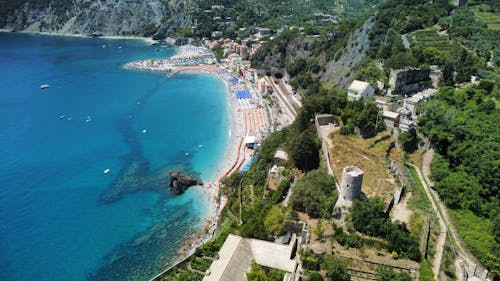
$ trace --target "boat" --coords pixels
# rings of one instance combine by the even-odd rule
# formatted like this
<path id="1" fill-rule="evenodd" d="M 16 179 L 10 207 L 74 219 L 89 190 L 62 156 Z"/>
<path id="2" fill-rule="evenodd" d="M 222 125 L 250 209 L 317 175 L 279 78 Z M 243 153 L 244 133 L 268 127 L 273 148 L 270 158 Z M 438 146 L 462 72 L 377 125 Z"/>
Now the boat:
<path id="1" fill-rule="evenodd" d="M 189 152 L 186 152 L 185 154 L 186 158 L 189 154 Z"/>
<path id="2" fill-rule="evenodd" d="M 148 133 L 147 132 L 147 129 L 145 129 L 141 132 L 144 134 Z"/>
<path id="3" fill-rule="evenodd" d="M 85 122 L 91 122 L 92 120 L 91 116 L 87 116 L 87 120 L 86 118 Z"/>
<path id="4" fill-rule="evenodd" d="M 65 115 L 61 115 L 60 114 L 59 119 L 64 119 L 67 117 Z"/>
<path id="5" fill-rule="evenodd" d="M 42 84 L 40 87 L 40 89 L 46 89 L 50 87 L 48 84 Z"/>
<path id="6" fill-rule="evenodd" d="M 103 173 L 106 174 L 108 174 L 110 171 L 110 169 L 105 169 Z"/>
<path id="7" fill-rule="evenodd" d="M 74 118 L 71 117 L 67 117 L 66 119 L 70 121 Z"/>

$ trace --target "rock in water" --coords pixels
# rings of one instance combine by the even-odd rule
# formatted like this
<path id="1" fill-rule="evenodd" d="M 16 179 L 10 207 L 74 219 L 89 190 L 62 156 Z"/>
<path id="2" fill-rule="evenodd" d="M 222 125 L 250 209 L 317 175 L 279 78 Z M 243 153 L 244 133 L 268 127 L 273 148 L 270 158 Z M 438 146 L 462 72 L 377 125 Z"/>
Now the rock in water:
<path id="1" fill-rule="evenodd" d="M 172 172 L 170 173 L 169 174 L 170 178 L 169 185 L 170 192 L 175 195 L 179 195 L 185 192 L 189 187 L 197 185 L 203 185 L 203 183 L 198 179 L 193 176 L 187 175 L 180 173 L 176 172 Z"/>

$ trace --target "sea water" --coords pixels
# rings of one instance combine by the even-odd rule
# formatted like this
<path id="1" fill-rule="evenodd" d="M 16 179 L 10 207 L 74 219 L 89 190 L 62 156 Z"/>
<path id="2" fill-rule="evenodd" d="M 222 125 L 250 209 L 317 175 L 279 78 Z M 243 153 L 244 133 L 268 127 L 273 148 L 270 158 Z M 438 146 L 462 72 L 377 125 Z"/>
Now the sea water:
<path id="1" fill-rule="evenodd" d="M 199 188 L 192 188 L 179 197 L 170 195 L 166 186 L 169 172 L 174 170 L 198 174 L 205 181 L 213 176 L 224 154 L 228 139 L 228 119 L 225 84 L 212 76 L 197 74 L 181 74 L 168 79 L 164 73 L 142 72 L 123 69 L 123 65 L 132 60 L 172 56 L 176 49 L 150 46 L 139 40 L 111 40 L 0 33 L 0 280 L 147 280 L 177 257 L 177 252 L 189 233 L 202 227 L 208 209 L 206 194 Z M 40 89 L 41 84 L 48 84 L 50 88 Z"/>

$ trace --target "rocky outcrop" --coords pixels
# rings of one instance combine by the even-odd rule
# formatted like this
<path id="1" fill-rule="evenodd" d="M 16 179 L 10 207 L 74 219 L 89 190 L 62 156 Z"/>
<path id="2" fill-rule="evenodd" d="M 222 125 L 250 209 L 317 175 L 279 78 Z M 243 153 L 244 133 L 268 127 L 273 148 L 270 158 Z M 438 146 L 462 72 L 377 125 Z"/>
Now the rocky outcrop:
<path id="1" fill-rule="evenodd" d="M 369 46 L 369 34 L 368 34 L 375 22 L 374 17 L 369 17 L 360 28 L 352 33 L 346 46 L 341 51 L 342 53 L 337 60 L 333 60 L 327 63 L 325 67 L 325 71 L 321 78 L 324 81 L 343 88 L 347 87 L 350 82 L 354 79 L 354 73 L 351 69 L 355 66 L 366 56 L 366 51 Z"/>
<path id="2" fill-rule="evenodd" d="M 37 1 L 27 0 L 22 4 L 4 15 L 0 22 L 0 27 L 6 29 L 14 31 L 39 32 L 66 34 L 119 36 L 136 36 L 155 31 L 158 38 L 169 34 L 172 26 L 183 28 L 190 25 L 192 21 L 188 7 L 194 0 L 167 1 L 155 0 L 77 0 L 69 1 L 55 0 L 43 1 L 44 5 Z"/>
<path id="3" fill-rule="evenodd" d="M 198 179 L 193 176 L 187 175 L 181 173 L 175 172 L 171 172 L 170 174 L 169 172 L 170 179 L 169 188 L 171 193 L 175 195 L 179 195 L 181 194 L 190 187 L 192 186 L 199 185 L 203 185 L 203 183 Z"/>

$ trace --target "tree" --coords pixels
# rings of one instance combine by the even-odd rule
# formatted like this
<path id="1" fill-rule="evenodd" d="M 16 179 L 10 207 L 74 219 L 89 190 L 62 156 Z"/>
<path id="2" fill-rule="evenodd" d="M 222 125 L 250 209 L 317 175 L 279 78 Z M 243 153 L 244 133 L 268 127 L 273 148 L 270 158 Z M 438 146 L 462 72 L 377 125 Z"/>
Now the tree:
<path id="1" fill-rule="evenodd" d="M 299 181 L 298 181 L 294 187 L 290 200 L 291 205 L 294 210 L 307 213 L 312 217 L 320 217 L 324 210 L 331 208 L 331 206 L 322 205 L 323 200 L 331 196 L 336 196 L 335 183 L 334 178 L 326 173 L 325 171 L 318 169 L 309 172 Z M 327 202 L 334 204 L 331 200 Z"/>
<path id="2" fill-rule="evenodd" d="M 347 281 L 351 280 L 344 265 L 337 259 L 331 256 L 329 256 L 323 263 L 321 268 L 327 272 L 327 280 L 336 281 Z"/>
<path id="3" fill-rule="evenodd" d="M 407 152 L 411 153 L 411 152 L 415 151 L 417 144 L 417 139 L 415 130 L 410 130 L 412 131 L 405 132 L 401 132 L 398 137 L 398 141 L 403 149 Z"/>
<path id="4" fill-rule="evenodd" d="M 324 281 L 324 279 L 322 275 L 319 272 L 313 271 L 306 273 L 308 279 L 306 280 L 311 281 Z"/>
<path id="5" fill-rule="evenodd" d="M 266 274 L 266 273 L 262 267 L 253 261 L 252 260 L 251 268 L 249 272 L 247 272 L 247 280 L 250 281 L 266 281 L 268 280 Z"/>
<path id="6" fill-rule="evenodd" d="M 284 225 L 285 215 L 282 211 L 279 204 L 273 206 L 270 211 L 267 215 L 264 221 L 264 226 L 270 235 L 275 235 L 273 236 L 279 235 L 284 232 L 285 228 Z"/>
<path id="7" fill-rule="evenodd" d="M 295 164 L 300 170 L 305 171 L 309 171 L 318 167 L 319 165 L 319 150 L 320 146 L 316 135 L 310 128 L 300 134 L 293 142 L 290 150 L 292 159 L 294 160 Z"/>

